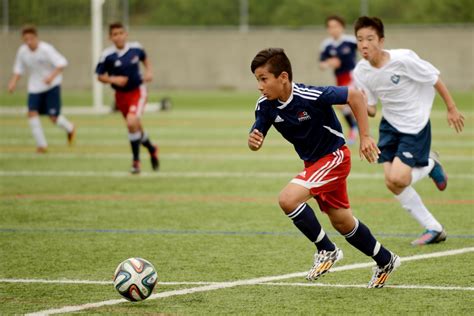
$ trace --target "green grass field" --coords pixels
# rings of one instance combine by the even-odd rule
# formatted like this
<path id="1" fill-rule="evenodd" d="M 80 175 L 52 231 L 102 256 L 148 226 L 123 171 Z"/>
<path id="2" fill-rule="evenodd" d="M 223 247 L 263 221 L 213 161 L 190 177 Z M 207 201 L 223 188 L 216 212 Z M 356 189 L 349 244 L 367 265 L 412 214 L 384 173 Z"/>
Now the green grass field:
<path id="1" fill-rule="evenodd" d="M 144 123 L 151 138 L 161 146 L 161 171 L 156 173 L 151 172 L 146 151 L 142 150 L 142 175 L 128 175 L 131 160 L 125 127 L 119 115 L 68 115 L 78 127 L 76 146 L 68 147 L 64 133 L 45 119 L 43 123 L 49 144 L 49 153 L 38 155 L 25 117 L 18 115 L 0 115 L 0 314 L 22 314 L 62 308 L 66 306 L 79 306 L 78 312 L 90 314 L 181 315 L 266 314 L 414 314 L 471 315 L 474 308 L 474 247 L 474 131 L 473 92 L 454 94 L 466 117 L 466 129 L 459 136 L 447 126 L 444 107 L 437 99 L 432 115 L 433 139 L 432 148 L 438 151 L 450 177 L 448 189 L 444 192 L 438 192 L 430 179 L 424 179 L 415 186 L 429 208 L 444 225 L 449 235 L 445 243 L 420 248 L 411 247 L 410 242 L 423 230 L 400 206 L 384 186 L 381 166 L 359 161 L 357 147 L 351 147 L 353 164 L 349 185 L 349 193 L 354 214 L 367 224 L 383 244 L 408 260 L 395 272 L 383 290 L 369 290 L 362 287 L 371 279 L 371 267 L 355 268 L 350 264 L 371 262 L 368 258 L 351 247 L 330 225 L 325 215 L 317 213 L 322 225 L 345 254 L 345 259 L 336 265 L 347 269 L 333 272 L 308 287 L 302 272 L 310 268 L 315 249 L 299 232 L 278 207 L 277 196 L 280 190 L 303 166 L 290 146 L 272 129 L 261 152 L 251 152 L 247 147 L 247 133 L 252 123 L 256 93 L 212 92 L 187 93 L 170 91 L 175 106 L 171 112 L 146 113 Z M 110 301 L 121 298 L 110 282 L 117 264 L 128 257 L 143 257 L 152 262 L 158 270 L 159 282 L 153 298 L 137 303 Z M 0 96 L 1 104 L 21 106 L 24 96 Z M 65 96 L 66 104 L 81 105 L 88 97 L 78 93 Z M 370 121 L 374 137 L 377 133 L 378 119 Z M 151 98 L 157 100 L 165 94 L 154 94 Z M 449 255 L 451 250 L 460 250 L 459 254 Z M 99 303 L 86 309 L 86 303 Z"/>

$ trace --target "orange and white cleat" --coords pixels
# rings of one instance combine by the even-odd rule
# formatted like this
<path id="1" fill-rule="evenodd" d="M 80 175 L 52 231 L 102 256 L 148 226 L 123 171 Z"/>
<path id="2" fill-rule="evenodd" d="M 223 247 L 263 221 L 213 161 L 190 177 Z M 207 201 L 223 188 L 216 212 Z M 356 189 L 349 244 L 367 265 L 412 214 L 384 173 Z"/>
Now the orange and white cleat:
<path id="1" fill-rule="evenodd" d="M 314 255 L 314 262 L 313 266 L 308 273 L 306 278 L 308 281 L 312 281 L 316 280 L 321 276 L 329 272 L 331 268 L 335 263 L 343 258 L 343 254 L 342 250 L 336 247 L 335 250 L 331 251 L 322 250 L 318 252 Z"/>
<path id="2" fill-rule="evenodd" d="M 368 284 L 367 288 L 382 288 L 385 284 L 385 283 L 392 272 L 401 265 L 401 261 L 399 256 L 392 253 L 392 257 L 389 263 L 386 265 L 382 267 L 378 266 L 374 268 L 374 273 L 371 279 Z"/>

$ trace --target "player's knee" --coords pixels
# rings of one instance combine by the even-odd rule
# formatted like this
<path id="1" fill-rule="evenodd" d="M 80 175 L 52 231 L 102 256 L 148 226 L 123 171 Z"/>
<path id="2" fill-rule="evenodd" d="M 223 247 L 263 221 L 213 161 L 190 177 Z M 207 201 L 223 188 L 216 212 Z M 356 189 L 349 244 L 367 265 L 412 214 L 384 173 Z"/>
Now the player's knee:
<path id="1" fill-rule="evenodd" d="M 401 175 L 390 175 L 392 176 L 388 176 L 385 180 L 386 186 L 392 191 L 395 189 L 407 187 L 410 183 L 411 181 L 410 177 L 405 176 Z"/>
<path id="2" fill-rule="evenodd" d="M 298 205 L 298 203 L 287 194 L 285 192 L 281 192 L 279 196 L 279 204 L 282 210 L 287 214 L 288 214 L 295 210 Z"/>

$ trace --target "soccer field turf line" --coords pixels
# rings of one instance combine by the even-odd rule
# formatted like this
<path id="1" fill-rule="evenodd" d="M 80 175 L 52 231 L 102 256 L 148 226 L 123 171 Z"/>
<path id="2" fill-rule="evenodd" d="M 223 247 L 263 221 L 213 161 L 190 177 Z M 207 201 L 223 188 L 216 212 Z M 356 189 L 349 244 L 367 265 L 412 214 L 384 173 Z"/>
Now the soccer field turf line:
<path id="1" fill-rule="evenodd" d="M 61 279 L 59 280 L 33 279 L 0 279 L 0 283 L 32 283 L 55 284 L 77 284 L 100 285 L 107 285 L 109 286 L 113 285 L 113 281 L 76 280 Z M 367 284 L 338 284 L 314 283 L 302 283 L 296 282 L 292 283 L 288 282 L 265 282 L 267 283 L 255 284 L 258 285 L 277 286 L 316 287 L 325 287 L 348 288 L 367 288 Z M 447 290 L 462 291 L 474 291 L 474 287 L 446 286 L 422 285 L 385 285 L 386 288 L 403 289 L 426 290 L 438 290 L 443 291 Z M 214 285 L 228 283 L 226 282 L 185 282 L 158 282 L 158 286 L 192 285 Z"/>
<path id="2" fill-rule="evenodd" d="M 195 293 L 210 291 L 248 285 L 256 285 L 269 282 L 305 276 L 308 272 L 297 272 L 288 274 L 273 276 L 262 277 L 250 279 L 206 285 L 197 287 L 170 291 L 153 294 L 146 300 L 151 300 Z M 104 306 L 108 306 L 128 302 L 126 299 L 115 299 L 114 300 L 110 300 L 73 306 L 69 306 L 53 309 L 44 310 L 27 314 L 25 315 L 50 315 L 54 314 L 75 312 Z M 474 247 L 467 247 L 469 248 L 464 248 L 419 255 L 401 258 L 402 262 L 404 262 L 457 255 L 472 252 L 474 252 Z M 374 266 L 374 262 L 369 262 L 367 263 L 361 263 L 351 264 L 334 268 L 330 272 L 346 271 Z"/>

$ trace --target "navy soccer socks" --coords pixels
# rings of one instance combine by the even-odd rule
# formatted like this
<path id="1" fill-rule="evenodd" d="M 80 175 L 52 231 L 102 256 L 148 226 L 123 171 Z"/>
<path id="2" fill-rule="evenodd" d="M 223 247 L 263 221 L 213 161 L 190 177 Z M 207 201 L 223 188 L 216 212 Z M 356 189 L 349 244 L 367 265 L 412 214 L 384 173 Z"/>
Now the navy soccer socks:
<path id="1" fill-rule="evenodd" d="M 357 219 L 355 218 L 356 224 L 353 230 L 344 236 L 349 243 L 356 248 L 368 256 L 372 257 L 376 261 L 379 266 L 383 266 L 387 265 L 390 261 L 392 256 L 391 252 L 382 246 L 375 238 L 370 231 L 369 228 Z"/>
<path id="2" fill-rule="evenodd" d="M 327 235 L 322 228 L 316 217 L 314 212 L 310 206 L 306 203 L 302 203 L 292 212 L 286 215 L 292 220 L 294 224 L 313 244 L 314 242 L 319 252 L 322 250 L 331 251 L 335 250 L 335 246 L 329 239 Z"/>
<path id="3" fill-rule="evenodd" d="M 133 161 L 135 162 L 140 160 L 139 156 L 141 140 L 142 137 L 141 132 L 137 132 L 133 133 L 129 133 L 129 139 L 131 146 L 133 157 Z"/>
<path id="4" fill-rule="evenodd" d="M 152 154 L 154 153 L 155 149 L 155 147 L 151 142 L 149 138 L 147 133 L 145 132 L 143 132 L 141 139 L 141 144 L 148 149 L 149 153 Z"/>

